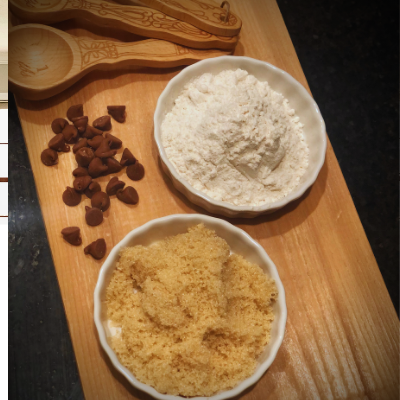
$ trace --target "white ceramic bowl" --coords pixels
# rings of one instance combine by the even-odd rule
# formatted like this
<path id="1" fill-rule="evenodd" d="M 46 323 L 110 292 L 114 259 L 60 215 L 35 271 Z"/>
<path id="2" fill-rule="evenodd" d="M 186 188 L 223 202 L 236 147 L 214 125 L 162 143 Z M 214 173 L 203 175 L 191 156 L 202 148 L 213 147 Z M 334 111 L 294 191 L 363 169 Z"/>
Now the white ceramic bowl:
<path id="1" fill-rule="evenodd" d="M 104 302 L 106 289 L 111 279 L 121 248 L 140 244 L 147 246 L 156 241 L 163 239 L 168 236 L 186 232 L 189 227 L 201 223 L 214 230 L 221 237 L 225 239 L 234 253 L 240 254 L 246 259 L 259 265 L 267 275 L 275 280 L 278 291 L 278 298 L 273 308 L 275 316 L 271 332 L 271 340 L 259 358 L 257 367 L 253 375 L 231 390 L 222 392 L 210 397 L 202 397 L 190 398 L 194 400 L 220 400 L 229 398 L 237 395 L 250 386 L 257 382 L 271 364 L 275 358 L 284 336 L 287 314 L 284 289 L 276 267 L 263 248 L 244 231 L 223 220 L 199 214 L 189 214 L 181 215 L 177 214 L 153 220 L 132 231 L 119 243 L 112 250 L 101 268 L 94 294 L 94 319 L 98 332 L 101 345 L 110 358 L 112 363 L 118 371 L 124 375 L 133 386 L 160 400 L 171 400 L 184 399 L 183 397 L 161 394 L 152 387 L 138 381 L 129 370 L 122 366 L 108 343 L 108 339 L 111 335 L 107 322 L 106 307 Z"/>
<path id="2" fill-rule="evenodd" d="M 154 133 L 163 171 L 170 177 L 175 188 L 184 194 L 190 201 L 212 213 L 218 214 L 230 217 L 242 217 L 251 218 L 261 214 L 272 212 L 281 208 L 290 202 L 302 196 L 307 189 L 314 183 L 324 162 L 327 143 L 325 125 L 318 106 L 302 85 L 286 72 L 268 63 L 247 57 L 222 56 L 201 61 L 184 69 L 168 83 L 158 100 L 154 116 Z M 171 111 L 175 101 L 187 83 L 206 72 L 216 74 L 224 70 L 238 68 L 244 69 L 261 81 L 267 81 L 273 90 L 283 94 L 289 101 L 304 125 L 304 135 L 310 150 L 309 165 L 299 184 L 294 190 L 281 200 L 259 206 L 235 206 L 226 202 L 218 201 L 195 189 L 178 173 L 166 155 L 161 138 L 161 125 L 166 114 Z"/>

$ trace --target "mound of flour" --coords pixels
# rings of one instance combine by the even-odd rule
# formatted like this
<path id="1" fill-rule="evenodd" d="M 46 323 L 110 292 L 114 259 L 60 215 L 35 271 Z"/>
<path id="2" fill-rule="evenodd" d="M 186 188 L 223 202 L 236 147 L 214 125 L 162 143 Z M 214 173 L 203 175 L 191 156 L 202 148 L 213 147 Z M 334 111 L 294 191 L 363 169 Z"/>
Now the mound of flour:
<path id="1" fill-rule="evenodd" d="M 267 82 L 261 82 L 242 69 L 226 70 L 216 75 L 206 73 L 187 84 L 175 102 L 172 111 L 166 115 L 161 128 L 161 137 L 167 156 L 178 172 L 194 187 L 214 199 L 237 205 L 250 205 L 255 206 L 276 201 L 284 197 L 297 186 L 308 165 L 308 148 L 303 136 L 303 127 L 287 99 L 270 88 Z"/>

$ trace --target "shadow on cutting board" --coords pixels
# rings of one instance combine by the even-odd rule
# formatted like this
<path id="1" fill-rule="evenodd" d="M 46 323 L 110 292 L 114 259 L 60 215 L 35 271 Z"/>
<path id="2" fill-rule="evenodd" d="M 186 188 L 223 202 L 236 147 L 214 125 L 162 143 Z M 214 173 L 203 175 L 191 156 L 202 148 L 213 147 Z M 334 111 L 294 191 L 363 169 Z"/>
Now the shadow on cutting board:
<path id="1" fill-rule="evenodd" d="M 85 103 L 102 91 L 97 89 L 102 86 L 102 82 L 111 82 L 111 84 L 103 88 L 104 90 L 113 89 L 121 89 L 125 86 L 135 81 L 143 82 L 147 80 L 155 81 L 157 80 L 156 76 L 161 74 L 165 75 L 170 74 L 169 79 L 171 79 L 184 67 L 182 66 L 171 68 L 151 68 L 150 67 L 129 67 L 108 71 L 102 71 L 98 70 L 90 72 L 61 93 L 50 98 L 36 101 L 23 99 L 22 96 L 17 96 L 16 101 L 19 107 L 31 111 L 43 111 L 60 104 L 73 97 L 85 87 L 96 81 L 96 89 L 86 93 L 85 98 Z M 44 115 L 40 121 L 34 121 L 44 126 L 51 124 L 55 115 Z M 129 82 L 122 83 L 117 78 L 126 74 L 130 74 Z M 154 76 L 155 79 L 146 79 L 146 75 Z M 29 118 L 25 118 L 27 122 L 33 122 Z M 163 75 L 163 81 L 165 80 Z"/>

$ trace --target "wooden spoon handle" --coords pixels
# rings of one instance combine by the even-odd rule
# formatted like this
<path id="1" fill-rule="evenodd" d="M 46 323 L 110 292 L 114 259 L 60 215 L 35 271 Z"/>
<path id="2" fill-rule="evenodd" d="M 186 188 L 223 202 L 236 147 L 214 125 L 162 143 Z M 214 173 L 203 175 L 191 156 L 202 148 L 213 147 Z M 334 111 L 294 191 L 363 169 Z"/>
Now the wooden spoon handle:
<path id="1" fill-rule="evenodd" d="M 131 43 L 109 41 L 107 40 L 92 40 L 82 39 L 74 37 L 79 47 L 81 54 L 81 71 L 93 69 L 109 69 L 107 67 L 118 63 L 118 67 L 129 66 L 141 66 L 167 68 L 182 65 L 189 65 L 204 59 L 230 54 L 230 52 L 213 49 L 209 50 L 199 50 L 185 47 L 169 42 L 160 40 L 152 39 Z"/>
<path id="2" fill-rule="evenodd" d="M 222 0 L 218 4 L 212 0 L 114 0 L 121 4 L 141 6 L 146 6 L 160 11 L 170 16 L 191 24 L 200 29 L 215 35 L 224 36 L 234 36 L 239 34 L 242 23 L 240 19 L 236 14 L 229 12 L 227 21 L 225 23 L 226 10 L 220 7 Z"/>

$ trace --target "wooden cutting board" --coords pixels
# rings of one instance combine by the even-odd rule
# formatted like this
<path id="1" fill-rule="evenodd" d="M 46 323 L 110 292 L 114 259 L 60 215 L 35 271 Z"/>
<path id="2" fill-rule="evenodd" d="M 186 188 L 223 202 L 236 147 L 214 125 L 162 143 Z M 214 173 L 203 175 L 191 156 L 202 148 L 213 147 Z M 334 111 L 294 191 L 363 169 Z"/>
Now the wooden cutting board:
<path id="1" fill-rule="evenodd" d="M 100 237 L 105 237 L 109 250 L 130 231 L 152 219 L 175 213 L 203 213 L 202 209 L 195 207 L 176 191 L 160 170 L 153 138 L 153 115 L 157 99 L 169 80 L 179 72 L 181 68 L 166 70 L 140 68 L 116 72 L 93 72 L 62 94 L 44 101 L 32 102 L 17 98 L 19 112 L 63 299 L 84 392 L 87 400 L 151 399 L 133 388 L 113 369 L 100 347 L 93 321 L 93 293 L 101 263 L 84 255 L 82 247 L 71 247 L 62 240 L 60 232 L 63 227 L 74 225 L 81 226 L 84 245 Z M 397 399 L 399 375 L 399 322 L 358 216 L 332 148 L 329 143 L 325 164 L 315 184 L 302 198 L 276 213 L 251 220 L 229 220 L 247 232 L 263 246 L 276 264 L 286 291 L 288 318 L 285 338 L 275 361 L 259 382 L 239 397 L 248 400 L 283 399 Z M 121 138 L 146 168 L 146 177 L 135 185 L 140 195 L 139 206 L 128 206 L 114 199 L 103 223 L 94 229 L 84 224 L 84 203 L 75 208 L 65 207 L 60 198 L 64 188 L 72 183 L 71 170 L 76 166 L 72 154 L 62 154 L 56 168 L 45 167 L 40 161 L 40 154 L 53 134 L 49 125 L 54 118 L 64 116 L 68 106 L 83 102 L 85 111 L 91 120 L 106 113 L 106 106 L 110 104 L 126 104 L 128 121 L 123 125 L 115 123 L 112 133 Z M 231 0 L 232 10 L 242 18 L 243 28 L 235 54 L 248 56 L 267 61 L 285 70 L 308 88 L 305 78 L 275 0 Z M 71 33 L 88 37 L 118 37 L 117 32 L 105 32 L 101 29 L 79 24 L 94 32 L 79 28 L 76 22 L 69 21 L 56 26 Z M 101 184 L 103 189 L 108 178 L 104 177 Z M 128 33 L 120 38 L 133 39 Z"/>

